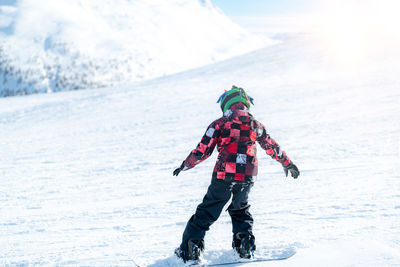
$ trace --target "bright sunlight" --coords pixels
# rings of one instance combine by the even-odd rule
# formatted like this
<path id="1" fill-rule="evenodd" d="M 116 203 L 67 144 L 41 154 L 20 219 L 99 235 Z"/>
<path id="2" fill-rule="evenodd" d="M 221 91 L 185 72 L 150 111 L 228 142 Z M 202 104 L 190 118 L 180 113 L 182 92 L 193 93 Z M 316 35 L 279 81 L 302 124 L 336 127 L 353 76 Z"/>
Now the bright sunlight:
<path id="1" fill-rule="evenodd" d="M 400 9 L 400 1 L 392 0 L 383 0 L 381 1 L 333 1 L 325 2 L 324 5 L 314 21 L 313 30 L 319 33 L 323 47 L 329 51 L 329 56 L 340 63 L 354 65 L 360 64 L 366 57 L 375 56 L 386 52 L 398 53 L 400 40 L 400 21 L 398 13 Z"/>

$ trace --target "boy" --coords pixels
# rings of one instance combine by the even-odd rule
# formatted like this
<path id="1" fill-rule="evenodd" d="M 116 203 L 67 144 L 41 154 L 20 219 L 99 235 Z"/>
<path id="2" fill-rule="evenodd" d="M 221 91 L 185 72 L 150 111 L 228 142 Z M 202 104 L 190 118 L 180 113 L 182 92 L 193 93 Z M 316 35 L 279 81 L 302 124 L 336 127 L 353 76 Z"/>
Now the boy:
<path id="1" fill-rule="evenodd" d="M 295 180 L 300 174 L 298 169 L 279 146 L 266 132 L 265 127 L 252 116 L 248 111 L 253 100 L 243 89 L 233 86 L 231 90 L 224 93 L 217 102 L 221 107 L 223 113 L 222 117 L 211 123 L 201 141 L 183 162 L 180 167 L 173 171 L 175 177 L 181 172 L 192 168 L 210 156 L 217 144 L 219 155 L 213 171 L 211 183 L 202 203 L 198 206 L 195 213 L 188 222 L 184 231 L 181 245 L 175 250 L 175 254 L 185 262 L 191 260 L 198 260 L 201 253 L 204 249 L 204 237 L 211 224 L 217 220 L 224 206 L 233 194 L 232 201 L 228 208 L 232 220 L 233 238 L 232 245 L 241 258 L 250 258 L 255 248 L 255 238 L 252 232 L 253 218 L 249 211 L 250 206 L 247 201 L 250 189 L 253 185 L 257 173 L 256 142 L 274 159 L 281 163 L 287 176 L 289 171 Z"/>

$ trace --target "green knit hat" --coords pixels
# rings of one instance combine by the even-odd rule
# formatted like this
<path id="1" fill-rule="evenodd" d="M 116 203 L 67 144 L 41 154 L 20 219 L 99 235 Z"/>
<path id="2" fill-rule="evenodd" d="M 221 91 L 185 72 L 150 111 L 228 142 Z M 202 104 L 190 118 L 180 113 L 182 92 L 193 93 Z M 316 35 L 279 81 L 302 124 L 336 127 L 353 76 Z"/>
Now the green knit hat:
<path id="1" fill-rule="evenodd" d="M 240 88 L 233 85 L 231 90 L 227 91 L 222 95 L 220 97 L 217 102 L 218 103 L 220 102 L 221 109 L 223 113 L 230 108 L 230 106 L 236 103 L 242 103 L 248 108 L 250 108 L 250 104 L 253 104 L 253 99 L 247 95 L 243 88 Z"/>

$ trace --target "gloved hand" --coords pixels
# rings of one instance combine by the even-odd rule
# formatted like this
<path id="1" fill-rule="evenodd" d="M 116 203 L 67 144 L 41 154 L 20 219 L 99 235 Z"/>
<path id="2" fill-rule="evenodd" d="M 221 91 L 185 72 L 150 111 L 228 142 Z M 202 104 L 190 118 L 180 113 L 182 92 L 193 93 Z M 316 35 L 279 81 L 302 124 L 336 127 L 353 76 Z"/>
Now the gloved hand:
<path id="1" fill-rule="evenodd" d="M 183 162 L 182 165 L 178 168 L 173 171 L 173 176 L 178 176 L 181 171 L 184 167 L 184 166 Z"/>
<path id="2" fill-rule="evenodd" d="M 286 166 L 283 166 L 286 177 L 288 176 L 288 172 L 290 171 L 291 175 L 294 179 L 297 179 L 300 174 L 300 173 L 296 165 L 291 162 L 291 163 Z"/>

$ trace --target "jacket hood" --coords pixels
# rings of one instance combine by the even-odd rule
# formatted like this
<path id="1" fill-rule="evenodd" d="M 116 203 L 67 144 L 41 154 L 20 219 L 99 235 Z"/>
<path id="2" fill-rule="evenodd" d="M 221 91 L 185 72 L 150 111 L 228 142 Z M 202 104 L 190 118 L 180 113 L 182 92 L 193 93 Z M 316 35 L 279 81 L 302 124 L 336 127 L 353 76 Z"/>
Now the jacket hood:
<path id="1" fill-rule="evenodd" d="M 237 104 L 233 104 L 224 114 L 224 116 L 232 120 L 235 120 L 247 123 L 251 121 L 253 117 L 252 114 L 250 114 L 247 107 L 242 103 L 235 103 Z"/>

